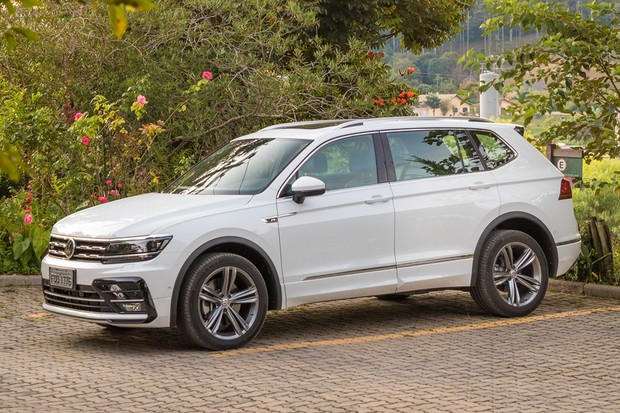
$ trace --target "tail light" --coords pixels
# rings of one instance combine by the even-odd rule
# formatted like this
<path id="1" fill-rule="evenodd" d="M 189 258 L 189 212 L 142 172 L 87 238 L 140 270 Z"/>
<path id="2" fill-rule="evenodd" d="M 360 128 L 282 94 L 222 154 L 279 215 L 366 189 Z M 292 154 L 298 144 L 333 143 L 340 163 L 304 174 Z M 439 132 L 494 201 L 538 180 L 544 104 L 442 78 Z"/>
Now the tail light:
<path id="1" fill-rule="evenodd" d="M 572 189 L 571 180 L 568 178 L 563 178 L 561 181 L 559 200 L 568 199 L 572 199 Z"/>

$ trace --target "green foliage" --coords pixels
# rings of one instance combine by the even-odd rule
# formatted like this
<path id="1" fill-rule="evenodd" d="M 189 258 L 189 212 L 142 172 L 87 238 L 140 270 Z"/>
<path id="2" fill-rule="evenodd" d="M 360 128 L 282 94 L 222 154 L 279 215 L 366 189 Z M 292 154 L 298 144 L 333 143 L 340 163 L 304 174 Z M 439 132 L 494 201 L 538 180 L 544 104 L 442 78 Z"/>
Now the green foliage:
<path id="1" fill-rule="evenodd" d="M 115 100 L 141 79 L 148 78 L 139 92 L 149 99 L 148 121 L 164 120 L 174 155 L 189 151 L 197 156 L 235 136 L 278 121 L 361 116 L 403 112 L 403 108 L 378 107 L 371 102 L 373 98 L 393 99 L 404 87 L 389 79 L 389 69 L 380 58 L 369 59 L 367 44 L 352 39 L 346 51 L 308 33 L 316 24 L 314 12 L 279 1 L 265 0 L 250 4 L 217 0 L 187 2 L 162 1 L 153 12 L 132 15 L 131 29 L 120 43 L 104 35 L 108 29 L 98 24 L 99 16 L 88 8 L 72 8 L 63 4 L 33 13 L 30 17 L 49 41 L 32 45 L 28 51 L 18 50 L 8 56 L 13 82 L 33 85 L 57 104 L 66 104 L 79 111 L 86 112 L 95 93 Z M 210 84 L 208 92 L 187 96 L 179 93 L 195 84 L 204 71 L 210 71 L 218 81 Z M 50 20 L 58 21 L 60 27 L 48 28 L 43 23 Z M 58 37 L 53 34 L 59 30 L 73 35 Z M 166 121 L 174 113 L 175 122 Z M 43 82 L 41 72 L 49 75 Z"/>
<path id="2" fill-rule="evenodd" d="M 581 253 L 576 266 L 566 277 L 571 280 L 587 282 L 595 282 L 620 285 L 620 242 L 618 237 L 620 233 L 620 211 L 618 207 L 620 200 L 620 159 L 607 159 L 593 162 L 584 166 L 583 182 L 573 189 L 573 199 L 575 214 L 580 225 L 583 244 Z M 592 217 L 596 217 L 606 222 L 612 232 L 613 260 L 615 264 L 614 273 L 608 274 L 600 274 L 595 271 L 595 265 L 599 259 L 595 258 L 595 251 L 587 246 L 587 240 L 590 236 L 585 223 Z"/>
<path id="3" fill-rule="evenodd" d="M 20 37 L 29 41 L 35 41 L 39 40 L 39 36 L 35 31 L 20 25 L 15 25 L 13 21 L 14 15 L 18 13 L 23 9 L 41 8 L 51 3 L 38 0 L 0 0 L 0 30 L 5 45 L 9 50 L 13 50 L 17 44 L 17 39 Z M 125 10 L 138 11 L 144 11 L 153 9 L 156 5 L 150 0 L 91 0 L 90 2 L 96 7 L 99 2 L 106 4 L 108 10 L 111 30 L 118 39 L 122 38 L 127 28 L 127 18 L 125 14 Z M 83 3 L 87 0 L 76 0 L 73 5 L 78 2 Z"/>
<path id="4" fill-rule="evenodd" d="M 318 34 L 329 43 L 346 47 L 349 39 L 354 38 L 362 40 L 375 47 L 381 46 L 388 39 L 399 34 L 404 47 L 420 52 L 421 48 L 433 48 L 448 40 L 456 33 L 467 16 L 466 12 L 471 8 L 476 0 L 395 0 L 350 1 L 328 0 L 315 0 L 311 2 L 318 7 Z"/>
<path id="5" fill-rule="evenodd" d="M 152 10 L 155 6 L 150 0 L 100 0 L 104 3 L 107 4 L 110 22 L 110 26 L 113 32 L 118 39 L 121 39 L 127 30 L 127 18 L 124 9 L 142 11 Z"/>
<path id="6" fill-rule="evenodd" d="M 590 234 L 585 225 L 580 225 L 580 229 L 582 241 L 581 252 L 576 263 L 574 268 L 565 275 L 564 278 L 571 281 L 587 282 L 592 283 L 600 283 L 612 285 L 620 285 L 620 269 L 618 265 L 620 258 L 620 241 L 617 235 L 612 236 L 613 261 L 615 265 L 614 271 L 606 274 L 599 273 L 597 269 L 597 264 L 608 256 L 605 256 L 597 258 L 595 250 L 587 245 Z"/>
<path id="7" fill-rule="evenodd" d="M 573 200 L 577 219 L 581 222 L 586 220 L 591 217 L 596 217 L 607 222 L 612 232 L 616 234 L 620 234 L 620 210 L 618 206 L 620 203 L 620 160 L 616 159 L 606 159 L 608 160 L 593 161 L 589 164 L 584 164 L 583 179 L 583 183 L 573 189 Z"/>
<path id="8" fill-rule="evenodd" d="M 543 31 L 541 38 L 534 44 L 528 44 L 496 56 L 488 57 L 467 52 L 468 67 L 482 66 L 488 69 L 501 68 L 498 81 L 487 84 L 483 89 L 491 87 L 504 88 L 504 93 L 522 92 L 538 82 L 545 82 L 548 92 L 543 94 L 518 95 L 518 99 L 513 101 L 511 110 L 516 119 L 521 118 L 527 126 L 535 116 L 558 111 L 568 114 L 565 118 L 542 134 L 542 142 L 560 141 L 583 145 L 589 158 L 598 159 L 606 155 L 614 157 L 620 155 L 617 131 L 620 127 L 620 33 L 620 6 L 616 3 L 594 1 L 586 5 L 590 12 L 590 17 L 584 17 L 581 13 L 569 11 L 564 4 L 555 3 L 507 0 L 485 0 L 494 17 L 485 22 L 486 33 L 494 33 L 506 26 Z"/>
<path id="9" fill-rule="evenodd" d="M 408 85 L 419 90 L 421 94 L 426 94 L 430 92 L 439 93 L 455 93 L 459 89 L 466 86 L 467 82 L 473 78 L 473 73 L 458 64 L 460 57 L 456 52 L 447 52 L 442 54 L 428 53 L 424 53 L 420 55 L 415 55 L 410 52 L 403 52 L 399 53 L 387 53 L 386 62 L 392 67 L 391 72 L 394 77 L 404 74 L 410 66 L 416 70 L 404 78 Z"/>
<path id="10" fill-rule="evenodd" d="M 1 209 L 0 216 L 0 273 L 37 273 L 39 264 L 47 248 L 50 233 L 46 226 L 46 218 L 42 218 L 48 213 L 43 206 L 45 203 L 33 198 L 32 192 L 24 190 L 15 190 L 12 197 L 0 200 Z"/>
<path id="11" fill-rule="evenodd" d="M 7 175 L 11 180 L 16 181 L 19 179 L 20 174 L 20 170 L 23 166 L 22 160 L 20 156 L 19 150 L 15 147 L 4 141 L 0 141 L 0 171 Z"/>
<path id="12" fill-rule="evenodd" d="M 409 114 L 407 104 L 416 94 L 390 76 L 382 55 L 369 52 L 367 43 L 352 38 L 344 49 L 309 34 L 317 24 L 315 9 L 277 0 L 260 0 L 251 4 L 214 0 L 161 1 L 152 13 L 131 15 L 130 28 L 120 42 L 112 37 L 99 12 L 91 7 L 74 7 L 70 2 L 46 3 L 46 7 L 18 14 L 18 23 L 34 28 L 46 42 L 29 43 L 28 51 L 20 47 L 7 54 L 0 51 L 6 70 L 0 81 L 0 145 L 15 148 L 15 157 L 23 160 L 21 179 L 14 184 L 0 179 L 0 266 L 0 272 L 27 272 L 36 267 L 53 222 L 74 211 L 124 196 L 159 190 L 213 148 L 233 138 L 273 123 L 297 120 Z"/>

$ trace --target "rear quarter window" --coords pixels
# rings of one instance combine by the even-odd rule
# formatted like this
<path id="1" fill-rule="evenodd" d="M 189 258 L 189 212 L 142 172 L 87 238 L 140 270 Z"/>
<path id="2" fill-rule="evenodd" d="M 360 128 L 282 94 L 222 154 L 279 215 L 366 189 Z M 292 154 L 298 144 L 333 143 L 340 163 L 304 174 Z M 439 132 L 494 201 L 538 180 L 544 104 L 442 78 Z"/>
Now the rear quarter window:
<path id="1" fill-rule="evenodd" d="M 488 131 L 471 131 L 472 137 L 478 148 L 483 161 L 486 165 L 488 169 L 495 169 L 510 162 L 516 157 L 516 152 L 503 141 L 499 137 L 493 133 Z"/>

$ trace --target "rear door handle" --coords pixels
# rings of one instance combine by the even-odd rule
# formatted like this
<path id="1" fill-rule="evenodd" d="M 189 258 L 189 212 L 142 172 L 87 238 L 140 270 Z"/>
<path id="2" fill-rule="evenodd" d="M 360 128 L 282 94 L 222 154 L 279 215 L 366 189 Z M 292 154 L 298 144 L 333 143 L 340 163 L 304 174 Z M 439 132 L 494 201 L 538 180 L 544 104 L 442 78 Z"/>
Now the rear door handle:
<path id="1" fill-rule="evenodd" d="M 470 190 L 487 189 L 491 187 L 493 185 L 490 183 L 480 181 L 476 181 L 478 182 L 475 182 L 471 185 L 469 187 Z"/>
<path id="2" fill-rule="evenodd" d="M 391 200 L 391 197 L 385 197 L 381 195 L 375 195 L 371 197 L 372 198 L 366 200 L 365 203 L 370 205 L 372 204 L 379 203 L 383 203 L 388 201 Z"/>

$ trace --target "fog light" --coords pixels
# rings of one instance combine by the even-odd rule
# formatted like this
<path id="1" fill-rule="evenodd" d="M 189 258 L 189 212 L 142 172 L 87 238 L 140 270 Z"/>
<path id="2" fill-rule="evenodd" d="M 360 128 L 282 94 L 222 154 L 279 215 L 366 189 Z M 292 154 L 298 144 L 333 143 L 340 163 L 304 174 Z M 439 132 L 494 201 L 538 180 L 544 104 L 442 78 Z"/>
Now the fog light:
<path id="1" fill-rule="evenodd" d="M 116 284 L 112 284 L 109 288 L 110 290 L 114 295 L 117 299 L 126 299 L 128 298 L 122 291 L 121 287 L 120 287 Z"/>
<path id="2" fill-rule="evenodd" d="M 142 312 L 146 310 L 145 304 L 142 302 L 138 302 L 140 303 L 118 303 L 116 304 L 125 310 L 125 311 L 130 312 Z"/>
<path id="3" fill-rule="evenodd" d="M 155 310 L 154 305 L 146 284 L 143 279 L 136 277 L 114 277 L 114 278 L 94 279 L 92 285 L 99 295 L 112 310 L 118 313 L 131 314 L 145 313 L 149 316 L 145 322 L 149 322 L 156 318 L 157 314 Z"/>

